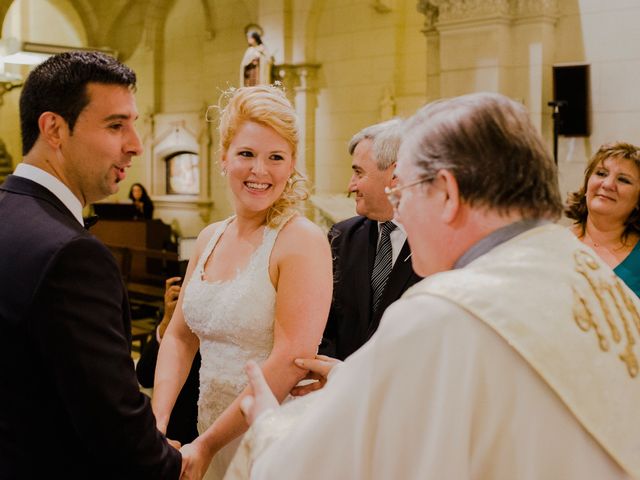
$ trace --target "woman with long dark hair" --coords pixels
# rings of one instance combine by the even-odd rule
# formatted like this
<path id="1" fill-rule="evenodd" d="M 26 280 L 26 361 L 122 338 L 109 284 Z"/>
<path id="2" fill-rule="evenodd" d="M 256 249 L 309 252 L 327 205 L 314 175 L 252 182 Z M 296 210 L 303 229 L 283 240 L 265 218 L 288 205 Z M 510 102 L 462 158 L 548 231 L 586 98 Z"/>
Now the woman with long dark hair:
<path id="1" fill-rule="evenodd" d="M 137 211 L 137 218 L 150 219 L 153 217 L 154 206 L 152 201 L 143 185 L 139 183 L 134 183 L 131 188 L 129 194 L 129 198 L 133 203 Z"/>

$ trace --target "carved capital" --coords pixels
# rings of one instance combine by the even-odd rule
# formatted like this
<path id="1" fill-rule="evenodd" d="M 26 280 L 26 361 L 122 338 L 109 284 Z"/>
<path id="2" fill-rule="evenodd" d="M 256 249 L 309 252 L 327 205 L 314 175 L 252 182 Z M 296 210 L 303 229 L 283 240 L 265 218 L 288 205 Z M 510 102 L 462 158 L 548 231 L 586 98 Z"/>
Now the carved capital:
<path id="1" fill-rule="evenodd" d="M 316 82 L 318 69 L 321 67 L 317 64 L 303 64 L 296 67 L 296 72 L 298 76 L 299 80 L 299 84 L 296 88 L 296 91 L 301 91 L 316 92 L 317 88 Z"/>
<path id="2" fill-rule="evenodd" d="M 510 16 L 511 12 L 510 0 L 439 0 L 431 3 L 436 3 L 439 10 L 439 22 L 454 22 L 462 20 L 475 19 L 485 17 Z"/>
<path id="3" fill-rule="evenodd" d="M 417 10 L 425 16 L 425 33 L 434 30 L 437 25 L 499 18 L 509 20 L 517 20 L 535 17 L 543 17 L 556 18 L 558 14 L 558 0 L 419 0 L 417 4 Z"/>
<path id="4" fill-rule="evenodd" d="M 436 3 L 432 0 L 419 0 L 416 7 L 418 12 L 424 15 L 425 17 L 423 33 L 426 33 L 435 30 L 435 26 L 438 20 L 439 14 L 439 9 Z"/>
<path id="5" fill-rule="evenodd" d="M 283 84 L 287 92 L 307 92 L 314 93 L 317 89 L 316 82 L 318 69 L 320 68 L 320 64 L 281 64 L 273 66 L 277 77 Z"/>
<path id="6" fill-rule="evenodd" d="M 558 0 L 512 0 L 512 12 L 515 18 L 537 17 L 541 16 L 550 17 L 558 17 Z"/>

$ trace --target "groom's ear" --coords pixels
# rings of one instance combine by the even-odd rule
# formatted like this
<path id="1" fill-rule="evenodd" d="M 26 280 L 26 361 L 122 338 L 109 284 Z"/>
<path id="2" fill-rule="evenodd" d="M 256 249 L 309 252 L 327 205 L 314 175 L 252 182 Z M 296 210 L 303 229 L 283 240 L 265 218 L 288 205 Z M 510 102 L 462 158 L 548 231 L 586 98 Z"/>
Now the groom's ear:
<path id="1" fill-rule="evenodd" d="M 65 137 L 69 135 L 69 129 L 65 120 L 59 115 L 53 112 L 48 111 L 42 113 L 38 119 L 39 134 L 39 138 L 46 142 L 53 150 L 57 150 L 60 146 Z"/>

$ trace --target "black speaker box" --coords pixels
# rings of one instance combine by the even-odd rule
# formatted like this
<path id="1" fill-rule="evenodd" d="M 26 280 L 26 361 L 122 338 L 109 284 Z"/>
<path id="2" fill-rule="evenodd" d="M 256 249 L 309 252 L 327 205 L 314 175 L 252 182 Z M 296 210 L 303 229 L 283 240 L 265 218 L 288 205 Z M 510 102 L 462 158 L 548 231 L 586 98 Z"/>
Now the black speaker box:
<path id="1" fill-rule="evenodd" d="M 568 136 L 590 136 L 590 126 L 589 65 L 571 65 L 569 66 L 553 66 L 553 75 L 554 100 L 559 106 L 560 122 L 558 134 Z"/>

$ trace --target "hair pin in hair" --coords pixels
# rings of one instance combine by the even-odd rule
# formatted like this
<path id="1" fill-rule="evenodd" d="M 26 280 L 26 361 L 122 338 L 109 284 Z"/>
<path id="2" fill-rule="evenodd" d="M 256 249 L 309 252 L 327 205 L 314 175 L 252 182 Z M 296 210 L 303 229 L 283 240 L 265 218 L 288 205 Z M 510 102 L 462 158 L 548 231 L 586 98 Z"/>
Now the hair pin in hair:
<path id="1" fill-rule="evenodd" d="M 238 88 L 234 86 L 228 84 L 226 89 L 217 88 L 219 95 L 217 104 L 209 105 L 205 113 L 205 120 L 210 123 L 217 122 L 220 112 L 224 109 L 226 105 L 233 96 Z"/>

